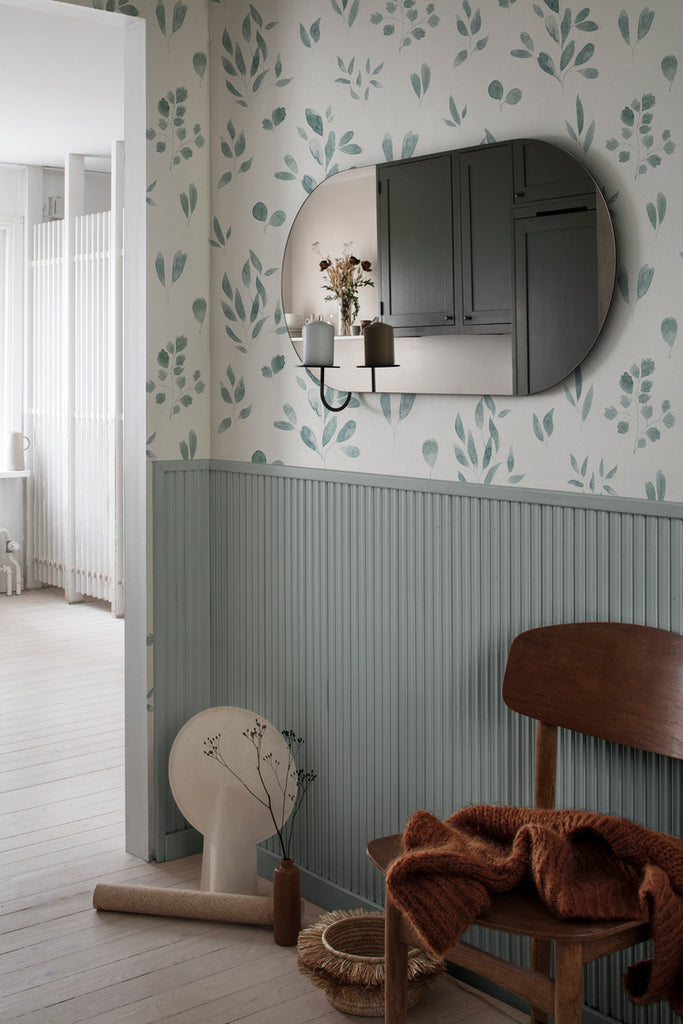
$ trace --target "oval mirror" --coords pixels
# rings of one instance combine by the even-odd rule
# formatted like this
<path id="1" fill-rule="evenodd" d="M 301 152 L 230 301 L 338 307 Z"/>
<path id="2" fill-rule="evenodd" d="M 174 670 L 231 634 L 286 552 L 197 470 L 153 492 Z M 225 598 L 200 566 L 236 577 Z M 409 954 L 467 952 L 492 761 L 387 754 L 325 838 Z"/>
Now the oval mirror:
<path id="1" fill-rule="evenodd" d="M 522 139 L 339 172 L 322 182 L 306 199 L 294 221 L 285 250 L 282 275 L 283 307 L 292 343 L 301 362 L 303 322 L 312 317 L 331 321 L 335 325 L 334 368 L 327 370 L 324 383 L 340 391 L 369 392 L 374 382 L 379 393 L 534 394 L 560 382 L 578 366 L 594 345 L 605 322 L 615 283 L 616 251 L 612 223 L 603 194 L 583 165 L 559 147 L 539 140 Z M 365 367 L 361 324 L 377 317 L 394 328 L 396 366 L 377 368 L 375 374 Z M 356 285 L 348 299 L 353 318 L 340 328 L 340 280 L 352 271 Z"/>

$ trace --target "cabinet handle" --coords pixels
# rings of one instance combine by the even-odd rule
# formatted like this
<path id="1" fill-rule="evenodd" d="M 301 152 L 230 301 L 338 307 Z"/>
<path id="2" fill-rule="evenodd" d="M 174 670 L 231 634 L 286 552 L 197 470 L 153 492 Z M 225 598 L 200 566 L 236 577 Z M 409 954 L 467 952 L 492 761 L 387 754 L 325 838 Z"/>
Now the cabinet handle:
<path id="1" fill-rule="evenodd" d="M 452 320 L 454 318 L 450 315 L 445 315 L 443 319 L 447 322 Z"/>
<path id="2" fill-rule="evenodd" d="M 467 322 L 472 320 L 472 316 L 470 315 L 464 315 L 463 317 L 463 321 Z"/>
<path id="3" fill-rule="evenodd" d="M 514 198 L 516 199 L 520 199 L 524 197 L 525 193 L 522 191 L 518 192 L 514 192 Z"/>

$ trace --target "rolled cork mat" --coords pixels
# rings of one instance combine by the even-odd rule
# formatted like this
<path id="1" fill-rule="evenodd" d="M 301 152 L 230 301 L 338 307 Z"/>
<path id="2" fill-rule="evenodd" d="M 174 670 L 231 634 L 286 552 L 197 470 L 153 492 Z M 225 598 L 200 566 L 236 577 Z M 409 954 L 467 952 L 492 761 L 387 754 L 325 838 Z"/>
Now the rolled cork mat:
<path id="1" fill-rule="evenodd" d="M 96 885 L 93 895 L 94 909 L 101 910 L 176 917 L 270 926 L 273 921 L 272 899 L 267 897 L 167 888 L 100 883 Z"/>

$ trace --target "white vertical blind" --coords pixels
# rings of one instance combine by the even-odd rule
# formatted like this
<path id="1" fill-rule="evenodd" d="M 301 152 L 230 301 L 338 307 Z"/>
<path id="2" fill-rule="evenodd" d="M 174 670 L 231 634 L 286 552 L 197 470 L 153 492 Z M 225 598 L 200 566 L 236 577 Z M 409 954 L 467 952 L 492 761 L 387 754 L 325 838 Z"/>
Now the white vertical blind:
<path id="1" fill-rule="evenodd" d="M 34 552 L 36 581 L 65 588 L 71 578 L 77 593 L 110 601 L 113 612 L 119 612 L 115 572 L 112 557 L 118 512 L 115 485 L 117 413 L 115 379 L 116 364 L 115 335 L 111 328 L 111 213 L 105 212 L 75 218 L 73 263 L 74 331 L 73 378 L 65 388 L 64 369 L 70 362 L 63 330 L 64 224 L 60 221 L 37 225 L 34 234 L 34 260 L 33 402 Z M 74 454 L 75 488 L 71 489 L 67 477 L 67 454 L 70 447 Z M 71 526 L 75 535 L 72 545 L 65 540 Z"/>

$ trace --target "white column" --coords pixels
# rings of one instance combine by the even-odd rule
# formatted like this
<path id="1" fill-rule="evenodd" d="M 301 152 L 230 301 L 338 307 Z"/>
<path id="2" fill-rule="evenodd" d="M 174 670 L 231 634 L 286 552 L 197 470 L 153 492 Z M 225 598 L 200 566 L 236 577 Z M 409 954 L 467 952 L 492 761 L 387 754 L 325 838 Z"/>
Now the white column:
<path id="1" fill-rule="evenodd" d="M 110 323 L 112 354 L 112 388 L 113 428 L 112 449 L 114 456 L 114 521 L 111 533 L 112 549 L 110 563 L 112 578 L 112 613 L 121 618 L 124 614 L 123 482 L 123 267 L 124 169 L 124 141 L 116 141 L 112 143 L 111 160 L 111 196 Z"/>
<path id="2" fill-rule="evenodd" d="M 64 511 L 65 533 L 65 595 L 67 602 L 74 603 L 83 600 L 83 595 L 77 591 L 75 581 L 75 533 L 76 529 L 75 506 L 75 464 L 76 452 L 74 422 L 75 404 L 75 247 L 75 219 L 83 215 L 85 208 L 85 161 L 82 155 L 68 154 L 65 163 L 65 175 L 63 325 L 65 353 L 64 368 L 65 424 L 65 507 Z"/>

